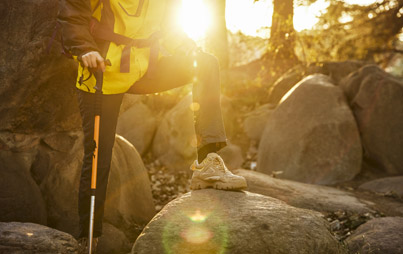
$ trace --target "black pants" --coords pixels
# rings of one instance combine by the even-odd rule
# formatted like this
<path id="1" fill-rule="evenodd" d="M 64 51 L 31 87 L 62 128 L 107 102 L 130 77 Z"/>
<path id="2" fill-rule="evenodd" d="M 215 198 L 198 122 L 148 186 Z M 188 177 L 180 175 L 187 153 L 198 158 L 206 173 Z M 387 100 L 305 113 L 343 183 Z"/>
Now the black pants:
<path id="1" fill-rule="evenodd" d="M 195 129 L 198 140 L 198 148 L 205 147 L 216 151 L 226 145 L 226 136 L 221 114 L 219 68 L 216 58 L 205 53 L 199 53 L 195 56 L 189 56 L 179 55 L 161 58 L 158 63 L 153 75 L 146 75 L 132 86 L 126 93 L 143 94 L 161 92 L 193 82 L 193 102 L 199 104 L 199 110 L 195 111 Z M 104 212 L 104 206 L 113 146 L 115 138 L 116 125 L 123 94 L 102 95 L 102 103 L 100 127 L 98 168 L 94 225 L 94 238 L 102 235 L 102 220 Z M 79 219 L 80 230 L 79 237 L 88 237 L 90 209 L 90 194 L 92 159 L 94 148 L 94 140 L 93 136 L 95 95 L 79 90 L 78 95 L 84 134 L 84 157 L 79 192 Z"/>

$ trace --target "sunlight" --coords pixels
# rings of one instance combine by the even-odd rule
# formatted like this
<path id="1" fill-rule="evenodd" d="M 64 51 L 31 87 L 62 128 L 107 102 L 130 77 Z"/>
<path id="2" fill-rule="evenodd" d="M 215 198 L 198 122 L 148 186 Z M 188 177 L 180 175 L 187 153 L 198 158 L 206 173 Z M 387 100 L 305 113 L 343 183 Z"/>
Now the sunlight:
<path id="1" fill-rule="evenodd" d="M 195 225 L 197 226 L 192 226 L 184 230 L 181 234 L 182 238 L 186 240 L 187 242 L 195 244 L 200 244 L 205 243 L 211 239 L 213 237 L 213 233 L 206 227 L 201 225 Z"/>
<path id="2" fill-rule="evenodd" d="M 257 36 L 264 38 L 269 38 L 270 32 L 271 20 L 273 9 L 272 0 L 261 0 L 257 2 L 253 0 L 232 0 L 226 2 L 226 22 L 228 30 L 234 33 L 241 32 L 246 35 Z M 180 18 L 182 27 L 188 36 L 197 42 L 199 42 L 204 39 L 207 30 L 211 24 L 211 14 L 203 0 L 182 0 L 182 8 Z M 320 14 L 329 6 L 329 2 L 324 0 L 319 0 L 308 6 L 295 6 L 294 13 L 294 27 L 297 32 L 307 29 L 312 29 L 318 22 Z M 349 4 L 368 5 L 381 0 L 345 0 Z"/>
<path id="3" fill-rule="evenodd" d="M 314 3 L 309 6 L 300 6 L 296 8 L 295 7 L 294 18 L 294 29 L 299 32 L 300 31 L 313 28 L 319 20 L 318 16 L 319 17 L 322 11 L 324 11 L 329 5 L 329 3 L 322 0 Z"/>
<path id="4" fill-rule="evenodd" d="M 211 20 L 210 12 L 208 10 L 203 0 L 182 0 L 181 21 L 181 25 L 187 35 L 195 41 L 199 41 L 203 39 L 208 28 L 210 26 Z"/>
<path id="5" fill-rule="evenodd" d="M 247 35 L 268 38 L 270 34 L 270 30 L 266 28 L 271 27 L 271 18 L 273 9 L 271 0 L 261 0 L 257 2 L 253 0 L 232 0 L 226 2 L 226 21 L 228 30 L 232 32 L 237 32 L 239 31 Z M 312 29 L 318 21 L 318 17 L 330 4 L 324 0 L 319 0 L 309 6 L 295 6 L 294 13 L 294 27 L 296 31 L 301 31 L 305 29 Z M 368 5 L 381 0 L 345 0 L 349 4 Z"/>
<path id="6" fill-rule="evenodd" d="M 232 0 L 226 2 L 226 20 L 227 28 L 231 31 L 235 33 L 239 31 L 247 35 L 258 36 L 265 38 L 269 38 L 270 32 L 267 28 L 271 23 L 271 18 L 273 10 L 271 1 L 262 1 L 254 2 L 254 0 Z"/>

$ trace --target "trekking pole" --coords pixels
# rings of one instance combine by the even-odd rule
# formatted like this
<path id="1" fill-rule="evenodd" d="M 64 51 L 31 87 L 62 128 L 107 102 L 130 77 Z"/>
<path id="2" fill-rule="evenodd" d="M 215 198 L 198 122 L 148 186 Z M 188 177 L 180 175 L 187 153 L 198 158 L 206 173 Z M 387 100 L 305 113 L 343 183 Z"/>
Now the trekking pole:
<path id="1" fill-rule="evenodd" d="M 89 238 L 88 244 L 89 254 L 93 253 L 92 252 L 93 231 L 94 221 L 95 203 L 96 185 L 98 158 L 99 138 L 100 122 L 102 103 L 102 92 L 103 78 L 103 74 L 102 70 L 98 69 L 94 72 L 94 76 L 96 80 L 95 93 L 95 107 L 94 111 L 95 115 L 94 124 L 94 136 L 95 146 L 93 158 L 92 163 L 91 188 L 91 198 L 90 213 L 89 234 Z"/>

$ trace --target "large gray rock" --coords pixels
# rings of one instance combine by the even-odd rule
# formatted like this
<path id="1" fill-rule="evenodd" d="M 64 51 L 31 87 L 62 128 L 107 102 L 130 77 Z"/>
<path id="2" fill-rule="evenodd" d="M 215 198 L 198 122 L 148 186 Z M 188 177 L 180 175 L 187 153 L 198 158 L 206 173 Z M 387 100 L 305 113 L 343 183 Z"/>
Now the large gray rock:
<path id="1" fill-rule="evenodd" d="M 264 131 L 259 147 L 258 160 L 258 171 L 268 174 L 278 171 L 282 171 L 279 177 L 308 183 L 325 184 L 331 184 L 350 180 L 359 173 L 361 166 L 362 149 L 356 124 L 352 113 L 347 104 L 341 89 L 333 85 L 327 76 L 317 74 L 306 78 L 296 85 L 288 94 L 284 96 L 280 105 L 273 111 Z"/>
<path id="2" fill-rule="evenodd" d="M 323 212 L 334 212 L 342 210 L 353 213 L 365 213 L 371 211 L 370 205 L 373 203 L 363 200 L 357 199 L 352 193 L 344 191 L 331 187 L 301 183 L 283 179 L 277 179 L 261 173 L 249 170 L 240 169 L 233 172 L 236 174 L 245 177 L 247 181 L 249 191 L 272 197 L 283 201 L 292 206 Z"/>
<path id="3" fill-rule="evenodd" d="M 37 136 L 28 137 L 24 135 L 8 133 L 0 133 L 0 210 L 0 221 L 7 222 L 11 221 L 30 222 L 46 225 L 47 221 L 47 215 L 46 206 L 41 194 L 39 187 L 31 176 L 30 170 L 37 153 L 35 147 L 40 142 Z"/>
<path id="4" fill-rule="evenodd" d="M 147 106 L 140 102 L 133 105 L 122 114 L 119 117 L 117 125 L 116 133 L 120 135 L 129 141 L 136 149 L 140 154 L 144 154 L 146 152 L 150 145 L 156 129 L 157 125 L 157 120 L 153 115 L 151 111 Z"/>
<path id="5" fill-rule="evenodd" d="M 374 180 L 365 183 L 359 186 L 360 189 L 368 190 L 376 193 L 380 193 L 390 195 L 394 195 L 403 199 L 403 176 L 397 176 L 395 177 L 387 177 Z"/>
<path id="6" fill-rule="evenodd" d="M 351 253 L 370 254 L 399 254 L 403 253 L 403 217 L 386 217 L 384 218 L 375 218 L 357 228 L 357 230 L 345 241 Z"/>
<path id="7" fill-rule="evenodd" d="M 66 233 L 40 225 L 29 223 L 12 222 L 8 223 L 0 222 L 0 253 L 15 254 L 52 254 L 56 253 L 63 254 L 76 254 L 78 245 L 75 239 L 70 235 Z"/>
<path id="8" fill-rule="evenodd" d="M 116 136 L 115 146 L 114 144 L 105 208 L 104 220 L 122 231 L 128 236 L 133 237 L 139 234 L 142 228 L 155 214 L 155 210 L 152 197 L 150 184 L 146 170 L 140 156 L 131 144 L 119 136 Z M 82 162 L 83 152 L 82 141 L 83 137 L 81 133 L 72 133 L 68 135 L 76 136 L 74 144 L 69 152 L 60 152 L 53 150 L 48 151 L 49 163 L 49 172 L 42 181 L 41 186 L 41 190 L 46 201 L 47 205 L 49 225 L 57 229 L 77 235 L 78 225 L 78 215 L 77 211 L 78 197 L 78 188 Z"/>
<path id="9" fill-rule="evenodd" d="M 402 158 L 403 152 L 403 83 L 374 65 L 369 65 L 350 75 L 346 79 L 341 82 L 341 86 L 345 92 L 353 112 L 358 125 L 364 150 L 364 158 L 368 163 L 385 172 L 391 174 L 403 174 L 403 162 Z"/>
<path id="10" fill-rule="evenodd" d="M 168 204 L 146 227 L 136 241 L 131 253 L 141 254 L 178 253 L 241 253 L 245 254 L 266 253 L 319 253 L 346 253 L 342 246 L 330 233 L 326 223 L 316 212 L 293 207 L 275 199 L 257 194 L 246 192 L 236 192 L 207 189 L 188 193 Z"/>
<path id="11" fill-rule="evenodd" d="M 61 47 L 59 42 L 55 40 L 51 49 L 47 52 L 48 46 L 55 28 L 59 2 L 58 0 L 44 0 L 32 1 L 16 0 L 14 1 L 0 1 L 0 39 L 0 81 L 1 85 L 0 92 L 0 131 L 27 132 L 31 133 L 38 132 L 74 130 L 80 128 L 80 116 L 77 104 L 75 88 L 76 72 L 76 64 L 60 54 Z"/>

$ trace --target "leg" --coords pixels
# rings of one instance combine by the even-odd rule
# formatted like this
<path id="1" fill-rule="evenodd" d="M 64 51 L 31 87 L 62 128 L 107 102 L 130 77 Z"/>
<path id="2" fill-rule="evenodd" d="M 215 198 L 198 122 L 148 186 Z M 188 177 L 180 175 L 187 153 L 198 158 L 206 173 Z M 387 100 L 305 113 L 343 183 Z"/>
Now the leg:
<path id="1" fill-rule="evenodd" d="M 226 137 L 222 118 L 220 100 L 220 90 L 219 67 L 217 59 L 213 56 L 205 53 L 199 53 L 195 56 L 178 55 L 167 57 L 162 57 L 157 65 L 156 75 L 151 79 L 146 76 L 137 82 L 129 89 L 128 93 L 141 94 L 161 92 L 193 82 L 193 99 L 200 107 L 195 113 L 195 129 L 198 140 L 198 154 L 199 160 L 203 160 L 208 153 L 217 151 L 226 145 Z"/>
<path id="2" fill-rule="evenodd" d="M 197 105 L 199 105 L 199 110 L 194 111 L 195 117 L 195 127 L 198 143 L 198 161 L 201 162 L 207 155 L 209 153 L 215 152 L 226 146 L 226 135 L 221 112 L 221 92 L 218 61 L 214 56 L 204 53 L 202 53 L 197 55 L 196 79 L 194 83 L 192 92 L 193 96 L 193 102 Z"/>
<path id="3" fill-rule="evenodd" d="M 124 94 L 118 94 L 116 95 L 103 95 L 102 104 L 102 109 L 100 127 L 99 148 L 96 197 L 95 202 L 94 237 L 99 237 L 102 233 L 102 222 L 107 185 L 110 167 L 113 146 L 115 138 L 115 134 L 117 119 L 121 102 Z M 84 134 L 84 155 L 82 171 L 80 182 L 79 195 L 79 215 L 80 219 L 79 223 L 80 227 L 79 237 L 88 237 L 90 206 L 90 187 L 91 181 L 92 159 L 95 146 L 93 134 L 94 122 L 94 105 L 95 95 L 88 92 L 78 91 L 78 96 Z"/>

